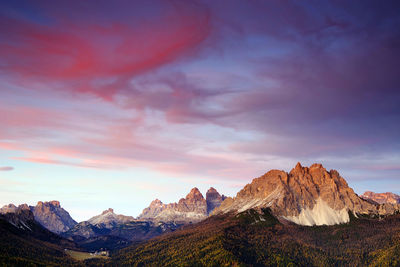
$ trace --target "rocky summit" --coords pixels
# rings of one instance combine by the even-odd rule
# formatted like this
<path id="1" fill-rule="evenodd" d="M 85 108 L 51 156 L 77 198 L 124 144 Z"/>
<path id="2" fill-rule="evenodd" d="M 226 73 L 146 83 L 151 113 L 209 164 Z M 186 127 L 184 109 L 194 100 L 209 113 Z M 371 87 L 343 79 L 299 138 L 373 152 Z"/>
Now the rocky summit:
<path id="1" fill-rule="evenodd" d="M 36 206 L 31 206 L 30 208 L 34 216 L 36 221 L 37 221 L 43 226 L 49 230 L 55 233 L 61 233 L 66 231 L 77 224 L 77 222 L 73 220 L 68 212 L 61 207 L 59 201 L 53 201 L 45 202 L 39 201 Z"/>
<path id="2" fill-rule="evenodd" d="M 349 211 L 355 215 L 362 214 L 384 215 L 393 213 L 400 208 L 395 205 L 390 205 L 378 206 L 359 197 L 348 185 L 344 178 L 342 178 L 336 170 L 327 171 L 321 164 L 314 164 L 309 167 L 303 167 L 299 162 L 289 173 L 279 170 L 272 170 L 248 184 L 233 198 L 228 198 L 222 202 L 221 206 L 214 211 L 214 214 L 233 212 L 241 212 L 252 208 L 257 209 L 266 208 L 270 208 L 273 214 L 280 219 L 290 221 L 302 225 L 330 225 L 349 222 Z"/>
<path id="3" fill-rule="evenodd" d="M 0 210 L 0 214 L 1 214 L 0 218 L 2 218 L 9 222 L 11 224 L 18 228 L 31 231 L 30 224 L 30 222 L 34 221 L 34 217 L 27 204 L 23 204 L 18 206 L 18 207 L 13 204 L 3 206 Z"/>
<path id="4" fill-rule="evenodd" d="M 77 224 L 71 217 L 68 212 L 61 207 L 59 201 L 55 201 L 45 202 L 39 201 L 36 206 L 28 206 L 27 204 L 23 204 L 17 207 L 13 204 L 9 204 L 4 206 L 0 209 L 0 214 L 13 214 L 11 213 L 19 214 L 24 212 L 21 210 L 30 210 L 35 220 L 39 223 L 44 227 L 53 232 L 58 234 L 68 230 L 72 227 Z"/>
<path id="5" fill-rule="evenodd" d="M 206 193 L 207 211 L 208 214 L 212 214 L 210 213 L 216 208 L 220 206 L 223 200 L 225 200 L 226 197 L 224 195 L 220 195 L 218 191 L 215 188 L 211 187 Z"/>
<path id="6" fill-rule="evenodd" d="M 125 223 L 136 220 L 131 216 L 127 216 L 119 214 L 114 213 L 114 209 L 110 208 L 100 213 L 102 214 L 93 217 L 87 221 L 89 224 L 96 225 L 101 225 L 106 228 L 111 228 L 115 226 L 116 225 Z"/>
<path id="7" fill-rule="evenodd" d="M 207 191 L 206 200 L 197 187 L 193 188 L 185 198 L 181 198 L 177 203 L 164 204 L 159 200 L 157 199 L 151 202 L 150 206 L 144 209 L 142 213 L 139 215 L 138 219 L 142 220 L 146 220 L 168 222 L 188 223 L 193 222 L 197 222 L 207 218 L 210 212 L 220 205 L 225 197 L 220 195 L 214 188 L 211 188 Z"/>
<path id="8" fill-rule="evenodd" d="M 376 193 L 371 191 L 367 191 L 362 195 L 361 196 L 363 199 L 375 201 L 377 203 L 382 204 L 386 203 L 395 204 L 400 204 L 400 196 L 391 192 L 381 193 Z"/>

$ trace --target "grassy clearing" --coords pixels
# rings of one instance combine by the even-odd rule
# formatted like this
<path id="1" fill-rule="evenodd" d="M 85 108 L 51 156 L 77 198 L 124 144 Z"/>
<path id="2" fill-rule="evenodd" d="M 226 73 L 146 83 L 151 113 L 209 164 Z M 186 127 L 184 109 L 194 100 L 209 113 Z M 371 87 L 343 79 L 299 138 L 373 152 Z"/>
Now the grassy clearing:
<path id="1" fill-rule="evenodd" d="M 86 252 L 75 251 L 71 250 L 65 250 L 66 254 L 73 258 L 73 259 L 81 261 L 84 260 L 96 258 L 104 259 L 108 259 L 108 257 L 99 255 L 94 255 L 90 253 Z"/>

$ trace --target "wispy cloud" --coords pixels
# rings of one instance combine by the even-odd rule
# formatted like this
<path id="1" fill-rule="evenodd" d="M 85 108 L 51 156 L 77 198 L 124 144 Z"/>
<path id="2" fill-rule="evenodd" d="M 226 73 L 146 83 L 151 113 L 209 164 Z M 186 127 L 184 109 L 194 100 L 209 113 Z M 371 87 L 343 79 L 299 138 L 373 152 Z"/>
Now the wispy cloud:
<path id="1" fill-rule="evenodd" d="M 14 167 L 6 166 L 4 167 L 0 167 L 0 171 L 10 171 L 14 170 Z"/>
<path id="2" fill-rule="evenodd" d="M 111 5 L 107 1 L 78 3 L 60 1 L 53 3 L 38 1 L 40 12 L 6 3 L 0 14 L 0 48 L 2 80 L 4 84 L 0 94 L 9 94 L 0 99 L 0 121 L 0 148 L 17 150 L 24 154 L 17 159 L 32 162 L 94 168 L 119 168 L 142 165 L 151 170 L 189 176 L 241 177 L 245 179 L 271 167 L 289 166 L 298 160 L 347 159 L 365 156 L 367 162 L 351 162 L 355 166 L 376 166 L 370 163 L 383 155 L 399 155 L 400 82 L 398 73 L 400 58 L 400 19 L 393 2 L 378 7 L 372 0 L 361 5 L 323 2 L 317 12 L 306 3 L 289 2 L 241 1 L 227 4 L 223 1 L 169 1 L 155 1 L 144 6 L 135 2 Z M 384 167 L 374 167 L 374 172 L 389 168 L 397 172 L 398 161 Z M 89 15 L 79 10 L 92 10 Z M 342 162 L 337 168 L 346 167 Z"/>

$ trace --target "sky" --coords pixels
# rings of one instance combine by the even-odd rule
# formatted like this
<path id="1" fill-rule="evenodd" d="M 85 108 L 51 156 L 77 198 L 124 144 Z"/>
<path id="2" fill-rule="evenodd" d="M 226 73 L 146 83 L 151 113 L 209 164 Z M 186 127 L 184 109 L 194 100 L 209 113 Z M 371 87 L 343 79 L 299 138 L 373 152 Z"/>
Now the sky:
<path id="1" fill-rule="evenodd" d="M 177 201 L 196 186 L 205 195 L 207 189 L 212 186 L 225 195 L 233 196 L 247 183 L 271 169 L 291 170 L 299 161 L 305 166 L 321 162 L 328 170 L 336 168 L 358 195 L 367 190 L 400 193 L 400 5 L 397 1 L 154 1 L 0 1 L 0 206 L 10 203 L 35 205 L 37 201 L 58 200 L 76 221 L 86 220 L 111 206 L 117 213 L 136 216 L 156 197 L 166 203 Z"/>

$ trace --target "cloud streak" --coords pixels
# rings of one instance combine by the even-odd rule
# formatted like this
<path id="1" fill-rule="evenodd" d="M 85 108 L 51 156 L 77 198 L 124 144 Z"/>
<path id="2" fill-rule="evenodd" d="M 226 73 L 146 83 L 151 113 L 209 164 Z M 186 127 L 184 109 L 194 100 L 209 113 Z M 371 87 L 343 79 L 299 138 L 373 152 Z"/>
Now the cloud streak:
<path id="1" fill-rule="evenodd" d="M 6 167 L 0 167 L 0 171 L 10 171 L 14 170 L 14 168 L 9 166 L 4 166 Z"/>

